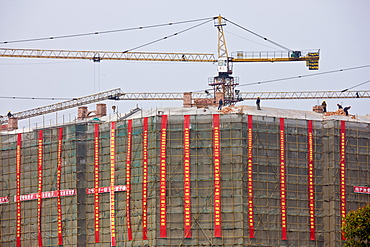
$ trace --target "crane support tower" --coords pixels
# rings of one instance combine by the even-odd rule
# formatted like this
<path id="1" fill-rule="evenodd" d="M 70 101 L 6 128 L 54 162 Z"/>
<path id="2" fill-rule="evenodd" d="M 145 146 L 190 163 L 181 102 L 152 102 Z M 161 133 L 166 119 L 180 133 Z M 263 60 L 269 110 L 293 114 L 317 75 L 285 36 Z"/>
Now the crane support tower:
<path id="1" fill-rule="evenodd" d="M 209 78 L 209 86 L 211 86 L 214 93 L 214 99 L 216 99 L 216 92 L 222 92 L 224 96 L 223 105 L 233 105 L 238 102 L 243 100 L 243 98 L 240 94 L 240 90 L 235 89 L 238 84 L 239 78 L 231 76 L 233 69 L 233 62 L 261 62 L 306 61 L 306 66 L 308 66 L 310 70 L 318 70 L 319 50 L 312 52 L 293 51 L 280 45 L 279 46 L 287 50 L 286 52 L 246 52 L 240 51 L 232 53 L 230 58 L 229 56 L 223 27 L 226 25 L 226 19 L 220 16 L 214 18 L 214 25 L 218 31 L 218 75 L 212 78 Z M 273 43 L 278 45 L 276 42 L 272 42 Z"/>
<path id="2" fill-rule="evenodd" d="M 211 77 L 209 81 L 209 86 L 211 86 L 214 93 L 214 99 L 216 99 L 216 92 L 222 92 L 224 96 L 223 104 L 227 106 L 228 105 L 232 105 L 237 102 L 243 100 L 239 97 L 236 97 L 236 92 L 235 87 L 238 85 L 237 80 L 238 79 L 231 76 L 232 72 L 232 62 L 230 57 L 229 59 L 225 36 L 223 28 L 226 24 L 225 19 L 221 17 L 223 16 L 219 16 L 214 19 L 214 24 L 218 31 L 218 62 L 217 60 L 218 75 L 212 79 Z"/>
<path id="3" fill-rule="evenodd" d="M 217 56 L 209 53 L 171 53 L 149 52 L 134 52 L 128 51 L 119 52 L 97 51 L 82 51 L 60 50 L 22 49 L 0 48 L 0 57 L 35 58 L 68 59 L 88 59 L 95 62 L 103 60 L 124 60 L 147 61 L 163 61 L 186 62 L 217 62 L 218 75 L 209 79 L 209 84 L 212 88 L 214 100 L 212 104 L 217 104 L 216 99 L 216 94 L 223 94 L 223 105 L 232 105 L 242 100 L 239 90 L 235 90 L 238 83 L 238 77 L 232 77 L 233 63 L 246 62 L 276 62 L 299 61 L 304 61 L 310 70 L 318 70 L 319 50 L 309 51 L 292 50 L 269 40 L 234 23 L 219 15 L 213 18 L 214 24 L 218 31 L 218 52 Z M 227 48 L 224 27 L 227 21 L 249 32 L 286 50 L 277 52 L 248 52 L 242 51 L 232 52 L 230 56 Z"/>

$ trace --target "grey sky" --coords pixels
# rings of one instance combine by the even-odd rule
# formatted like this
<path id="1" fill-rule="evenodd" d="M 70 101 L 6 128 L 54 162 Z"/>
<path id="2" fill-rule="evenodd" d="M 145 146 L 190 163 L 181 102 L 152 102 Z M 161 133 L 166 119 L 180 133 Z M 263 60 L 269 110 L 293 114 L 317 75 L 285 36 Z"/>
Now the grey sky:
<path id="1" fill-rule="evenodd" d="M 216 16 L 220 14 L 230 20 L 276 42 L 292 49 L 321 49 L 320 71 L 309 71 L 304 62 L 272 63 L 254 63 L 234 64 L 234 76 L 239 78 L 241 84 L 354 67 L 370 64 L 370 33 L 368 25 L 370 21 L 370 0 L 298 0 L 220 1 L 216 0 L 184 1 L 38 1 L 1 0 L 0 5 L 0 42 L 7 41 L 101 31 L 158 24 Z M 217 66 L 209 63 L 102 61 L 99 65 L 87 60 L 65 60 L 0 58 L 0 96 L 57 97 L 78 97 L 119 87 L 125 92 L 180 92 L 205 90 L 208 86 L 208 78 L 217 75 Z M 186 24 L 150 29 L 74 38 L 7 44 L 0 45 L 5 48 L 22 48 L 121 51 L 129 49 L 180 31 L 195 24 Z M 366 81 L 370 79 L 370 68 L 260 85 L 238 87 L 242 91 L 317 91 L 322 90 L 335 91 L 344 89 Z M 135 51 L 217 53 L 217 29 L 211 22 L 193 30 Z M 228 51 L 272 51 L 281 49 L 229 24 L 225 27 Z M 0 99 L 0 114 L 5 115 L 8 110 L 15 112 L 58 102 L 42 100 L 20 100 Z M 327 100 L 329 112 L 336 110 L 336 103 L 353 106 L 349 113 L 363 115 L 370 114 L 369 99 Z M 311 110 L 313 105 L 318 104 L 322 100 L 288 100 L 268 101 L 261 101 L 262 106 L 292 109 Z M 107 100 L 108 108 L 114 104 L 118 105 L 120 111 L 124 113 L 138 104 L 146 109 L 164 106 L 181 106 L 183 102 L 132 101 L 112 102 Z M 370 83 L 356 88 L 360 90 L 370 89 Z M 254 105 L 254 101 L 245 101 L 239 104 Z"/>

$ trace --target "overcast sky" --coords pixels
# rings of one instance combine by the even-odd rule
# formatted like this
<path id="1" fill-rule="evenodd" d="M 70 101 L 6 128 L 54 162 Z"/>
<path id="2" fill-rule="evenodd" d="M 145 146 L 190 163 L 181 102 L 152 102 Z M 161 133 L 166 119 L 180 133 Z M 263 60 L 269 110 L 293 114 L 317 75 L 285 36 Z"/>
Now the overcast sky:
<path id="1" fill-rule="evenodd" d="M 3 44 L 10 41 L 120 29 L 212 17 L 220 15 L 256 33 L 293 50 L 320 49 L 320 71 L 309 71 L 304 62 L 260 63 L 242 63 L 234 64 L 234 76 L 239 78 L 241 92 L 280 91 L 337 91 L 357 85 L 370 79 L 370 67 L 304 78 L 250 86 L 244 85 L 255 82 L 370 65 L 370 0 L 278 0 L 241 1 L 195 0 L 179 1 L 175 0 L 95 1 L 80 1 L 0 0 L 0 47 L 7 48 L 61 49 L 80 50 L 124 51 L 173 34 L 199 23 L 192 23 L 140 30 L 71 38 Z M 208 78 L 217 75 L 217 66 L 211 63 L 104 61 L 98 64 L 87 60 L 62 60 L 17 58 L 0 58 L 0 96 L 43 97 L 59 97 L 66 98 L 79 97 L 119 87 L 126 92 L 183 92 L 205 90 L 208 86 Z M 217 31 L 212 21 L 192 30 L 134 51 L 171 52 L 193 52 L 217 54 Z M 236 51 L 276 51 L 281 49 L 227 22 L 225 30 L 229 53 Z M 17 100 L 0 98 L 0 114 L 5 115 L 8 111 L 17 112 L 58 102 L 49 100 Z M 321 100 L 265 100 L 261 102 L 262 107 L 271 107 L 312 111 L 312 105 L 321 104 Z M 106 101 L 109 109 L 116 104 L 120 112 L 126 112 L 138 105 L 146 109 L 164 106 L 181 106 L 183 102 L 177 101 L 162 102 L 156 101 L 122 101 L 118 102 Z M 370 114 L 369 99 L 328 99 L 328 111 L 335 111 L 337 103 L 353 106 L 350 113 L 361 115 Z M 370 90 L 370 82 L 353 90 Z M 255 101 L 245 101 L 238 104 L 255 105 Z"/>

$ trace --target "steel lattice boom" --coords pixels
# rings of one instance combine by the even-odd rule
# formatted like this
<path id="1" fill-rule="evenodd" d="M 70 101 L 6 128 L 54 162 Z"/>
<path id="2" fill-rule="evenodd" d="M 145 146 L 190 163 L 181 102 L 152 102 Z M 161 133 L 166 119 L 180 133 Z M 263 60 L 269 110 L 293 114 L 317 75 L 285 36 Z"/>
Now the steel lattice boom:
<path id="1" fill-rule="evenodd" d="M 160 61 L 195 62 L 217 62 L 216 55 L 204 53 L 168 53 L 146 52 L 122 52 L 100 51 L 84 51 L 62 50 L 23 49 L 0 48 L 0 57 L 29 58 L 69 59 L 86 59 L 95 61 L 106 60 L 122 60 L 145 61 Z M 308 56 L 309 52 L 300 57 L 291 57 L 289 52 L 236 52 L 228 59 L 232 62 L 275 62 L 298 61 L 313 61 L 317 62 L 319 59 L 318 51 L 315 56 Z"/>
<path id="2" fill-rule="evenodd" d="M 180 100 L 184 100 L 184 93 L 123 93 L 120 88 L 111 90 L 87 96 L 66 101 L 54 104 L 28 110 L 12 114 L 19 120 L 24 119 L 59 111 L 106 100 Z M 239 92 L 243 100 L 253 100 L 259 97 L 264 100 L 289 99 L 319 99 L 342 98 L 370 98 L 370 90 L 364 90 L 360 91 L 314 91 L 292 92 Z M 205 93 L 192 93 L 192 99 L 205 99 L 211 97 Z M 1 115 L 0 120 L 1 123 L 6 123 L 8 118 Z"/>
<path id="3" fill-rule="evenodd" d="M 338 91 L 314 91 L 292 92 L 248 92 L 246 93 L 242 92 L 241 95 L 244 100 L 256 99 L 258 96 L 262 99 L 319 99 L 342 98 L 370 98 L 370 90 L 363 90 L 359 91 L 344 91 L 346 92 Z"/>
<path id="4" fill-rule="evenodd" d="M 50 50 L 28 49 L 14 49 L 0 48 L 0 57 L 10 57 L 33 58 L 67 59 L 87 59 L 96 61 L 105 60 L 124 60 L 147 61 L 168 61 L 191 62 L 216 62 L 214 54 L 190 53 L 166 53 L 144 52 L 120 52 L 98 51 L 81 51 L 59 50 Z"/>
<path id="5" fill-rule="evenodd" d="M 370 98 L 370 90 L 363 90 L 361 91 L 348 91 L 344 92 L 338 91 L 314 91 L 292 92 L 240 92 L 240 96 L 245 100 L 252 100 L 257 98 L 258 96 L 262 99 L 268 100 L 279 99 L 318 99 L 341 98 Z M 183 93 L 124 93 L 118 98 L 121 100 L 183 100 Z M 198 99 L 207 98 L 207 93 L 192 93 L 192 99 Z"/>
<path id="6" fill-rule="evenodd" d="M 19 120 L 33 117 L 41 115 L 59 111 L 76 107 L 93 103 L 109 99 L 117 100 L 123 94 L 120 88 L 111 90 L 91 95 L 62 102 L 54 104 L 41 107 L 15 113 L 12 115 Z M 0 118 L 0 122 L 4 123 L 7 122 L 7 118 L 3 116 Z"/>

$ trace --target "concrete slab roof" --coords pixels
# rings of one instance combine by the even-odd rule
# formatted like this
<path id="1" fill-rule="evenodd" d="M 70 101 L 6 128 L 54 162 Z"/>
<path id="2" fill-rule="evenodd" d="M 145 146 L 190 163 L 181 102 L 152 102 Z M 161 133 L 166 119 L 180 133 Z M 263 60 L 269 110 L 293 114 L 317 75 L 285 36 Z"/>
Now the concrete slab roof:
<path id="1" fill-rule="evenodd" d="M 194 107 L 187 108 L 181 107 L 160 107 L 153 109 L 143 109 L 130 115 L 125 119 L 134 119 L 159 115 L 199 115 L 222 114 L 243 114 L 250 115 L 271 117 L 293 119 L 300 119 L 321 121 L 330 120 L 342 120 L 352 122 L 370 123 L 370 115 L 362 116 L 340 116 L 338 115 L 324 116 L 324 114 L 311 111 L 307 111 L 287 109 L 264 107 L 260 111 L 254 106 L 249 106 L 243 105 L 241 106 L 223 107 L 223 109 L 219 110 L 215 107 L 200 108 Z M 64 123 L 64 125 L 67 125 L 75 123 L 89 122 L 109 122 L 116 121 L 122 118 L 125 114 L 114 114 L 101 117 L 98 121 L 94 121 L 92 118 L 81 120 L 75 120 L 74 122 Z M 1 134 L 12 134 L 33 131 L 33 128 L 23 128 L 10 131 L 0 131 Z M 54 126 L 45 126 L 44 128 L 56 127 Z"/>
<path id="2" fill-rule="evenodd" d="M 311 111 L 304 111 L 300 110 L 286 109 L 263 107 L 262 110 L 257 110 L 255 106 L 246 106 L 245 105 L 241 106 L 225 107 L 221 110 L 218 110 L 217 107 L 199 108 L 193 107 L 189 108 L 177 107 L 163 107 L 147 110 L 143 109 L 143 110 L 136 113 L 126 119 L 132 119 L 151 116 L 160 115 L 197 115 L 220 114 L 234 114 L 239 113 L 250 115 L 273 117 L 283 118 L 300 119 L 315 120 L 319 121 L 330 120 L 342 120 L 349 121 L 370 123 L 370 116 L 342 116 L 336 115 L 328 116 L 324 116 L 324 114 Z"/>

